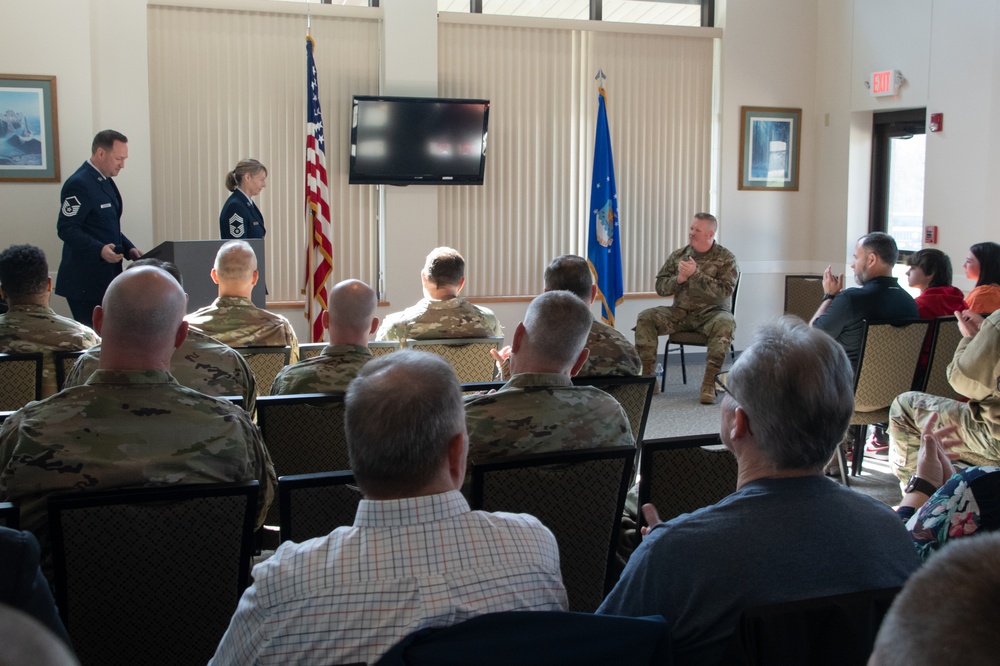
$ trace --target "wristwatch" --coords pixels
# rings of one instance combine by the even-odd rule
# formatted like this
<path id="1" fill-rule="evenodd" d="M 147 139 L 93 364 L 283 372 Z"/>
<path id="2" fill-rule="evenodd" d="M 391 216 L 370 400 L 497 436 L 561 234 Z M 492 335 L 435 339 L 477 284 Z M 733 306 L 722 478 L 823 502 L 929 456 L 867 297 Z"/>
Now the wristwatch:
<path id="1" fill-rule="evenodd" d="M 924 494 L 930 497 L 935 493 L 937 489 L 933 484 L 926 480 L 915 475 L 910 478 L 904 490 L 904 493 L 919 492 Z"/>
<path id="2" fill-rule="evenodd" d="M 836 294 L 832 294 L 824 293 L 823 300 L 823 301 L 830 300 L 834 299 L 836 296 Z"/>

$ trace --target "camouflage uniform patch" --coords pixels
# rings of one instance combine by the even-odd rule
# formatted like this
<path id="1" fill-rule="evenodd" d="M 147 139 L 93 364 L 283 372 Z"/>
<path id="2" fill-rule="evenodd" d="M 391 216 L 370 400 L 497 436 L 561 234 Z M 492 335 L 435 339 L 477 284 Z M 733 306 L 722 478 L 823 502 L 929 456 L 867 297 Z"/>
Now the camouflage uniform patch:
<path id="1" fill-rule="evenodd" d="M 439 339 L 474 338 L 502 336 L 502 328 L 495 314 L 487 308 L 480 307 L 458 297 L 439 301 L 424 299 L 404 311 L 388 315 L 376 331 L 376 340 Z"/>
<path id="2" fill-rule="evenodd" d="M 283 395 L 309 393 L 344 392 L 363 365 L 374 357 L 366 346 L 352 345 L 327 345 L 318 356 L 303 360 L 293 365 L 285 366 L 277 375 L 271 387 L 271 395 Z"/>
<path id="3" fill-rule="evenodd" d="M 651 371 L 655 361 L 659 336 L 682 331 L 697 331 L 709 337 L 706 355 L 709 367 L 721 365 L 730 347 L 736 324 L 730 309 L 731 299 L 738 273 L 738 267 L 734 255 L 716 242 L 706 253 L 698 253 L 689 245 L 672 253 L 656 275 L 656 292 L 661 296 L 674 296 L 673 305 L 650 308 L 640 312 L 635 329 L 635 345 L 641 358 L 644 370 Z M 682 284 L 677 283 L 678 263 L 689 258 L 695 259 L 699 270 Z"/>
<path id="4" fill-rule="evenodd" d="M 256 390 L 254 375 L 242 355 L 230 347 L 203 333 L 190 328 L 182 345 L 176 349 L 171 359 L 171 375 L 182 385 L 207 395 L 219 397 L 243 396 L 245 410 L 252 414 L 255 408 Z M 101 348 L 99 344 L 90 349 L 78 359 L 66 378 L 65 387 L 83 385 L 98 368 Z"/>
<path id="5" fill-rule="evenodd" d="M 213 304 L 200 309 L 184 318 L 193 326 L 230 347 L 276 346 L 291 346 L 290 364 L 297 362 L 299 357 L 298 343 L 296 335 L 290 323 L 284 316 L 256 307 L 249 298 L 223 296 L 216 299 Z"/>
<path id="6" fill-rule="evenodd" d="M 15 354 L 43 352 L 42 398 L 57 393 L 57 385 L 53 351 L 80 351 L 91 347 L 100 343 L 100 338 L 92 329 L 71 319 L 58 315 L 48 307 L 37 305 L 16 305 L 11 307 L 7 313 L 0 315 L 0 353 L 11 353 Z"/>
<path id="7" fill-rule="evenodd" d="M 6 419 L 0 432 L 0 497 L 20 504 L 22 529 L 31 530 L 47 548 L 46 502 L 48 494 L 66 490 L 91 490 L 158 485 L 260 481 L 260 492 L 257 525 L 261 525 L 276 488 L 273 466 L 260 434 L 246 412 L 230 403 L 181 386 L 164 371 L 118 372 L 98 369 L 83 386 L 67 389 L 45 400 L 33 402 Z"/>
<path id="8" fill-rule="evenodd" d="M 526 454 L 578 449 L 602 448 L 634 444 L 628 420 L 620 404 L 604 391 L 592 387 L 574 386 L 570 378 L 560 374 L 522 373 L 516 375 L 498 391 L 492 394 L 471 396 L 466 400 L 466 416 L 469 439 L 469 460 L 479 462 Z"/>

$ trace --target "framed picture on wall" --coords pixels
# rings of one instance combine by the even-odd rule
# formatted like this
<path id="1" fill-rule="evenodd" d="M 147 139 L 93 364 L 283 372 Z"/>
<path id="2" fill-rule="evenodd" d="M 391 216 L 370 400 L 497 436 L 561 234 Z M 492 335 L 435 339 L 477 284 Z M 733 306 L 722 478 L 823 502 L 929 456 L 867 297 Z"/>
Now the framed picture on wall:
<path id="1" fill-rule="evenodd" d="M 742 106 L 741 113 L 739 190 L 765 190 L 798 191 L 801 109 Z"/>
<path id="2" fill-rule="evenodd" d="M 55 76 L 14 75 L 0 74 L 0 182 L 60 182 L 58 131 Z"/>

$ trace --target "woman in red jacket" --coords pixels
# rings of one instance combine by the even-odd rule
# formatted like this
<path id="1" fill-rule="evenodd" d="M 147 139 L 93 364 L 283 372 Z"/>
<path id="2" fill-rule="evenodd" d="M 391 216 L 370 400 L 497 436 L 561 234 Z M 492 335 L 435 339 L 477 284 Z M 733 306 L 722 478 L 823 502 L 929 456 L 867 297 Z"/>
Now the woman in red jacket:
<path id="1" fill-rule="evenodd" d="M 921 319 L 932 319 L 943 316 L 953 316 L 956 311 L 961 312 L 969 308 L 960 289 L 952 286 L 952 267 L 948 255 L 938 249 L 923 249 L 911 255 L 907 262 L 910 267 L 906 273 L 909 286 L 922 291 L 915 299 Z"/>

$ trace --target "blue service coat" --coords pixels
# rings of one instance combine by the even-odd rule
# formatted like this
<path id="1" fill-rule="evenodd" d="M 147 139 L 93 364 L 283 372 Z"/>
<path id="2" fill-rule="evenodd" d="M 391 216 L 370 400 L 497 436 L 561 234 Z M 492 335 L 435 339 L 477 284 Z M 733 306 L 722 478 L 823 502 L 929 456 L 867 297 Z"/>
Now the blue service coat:
<path id="1" fill-rule="evenodd" d="M 55 293 L 70 299 L 85 300 L 99 303 L 111 281 L 123 270 L 122 262 L 108 264 L 101 256 L 102 247 L 110 243 L 122 246 L 126 256 L 135 245 L 121 232 L 120 221 L 123 209 L 122 197 L 112 179 L 105 177 L 87 161 L 64 182 L 61 192 L 61 205 L 57 223 L 57 234 L 64 243 L 58 272 Z"/>
<path id="2" fill-rule="evenodd" d="M 266 231 L 262 214 L 259 208 L 251 202 L 245 194 L 237 188 L 232 193 L 224 204 L 220 216 L 220 234 L 222 239 L 257 239 L 264 238 Z"/>

